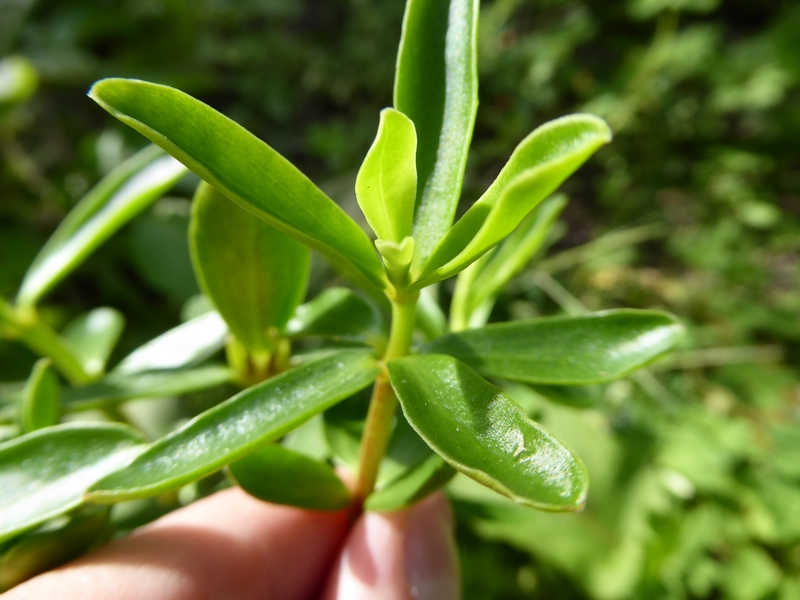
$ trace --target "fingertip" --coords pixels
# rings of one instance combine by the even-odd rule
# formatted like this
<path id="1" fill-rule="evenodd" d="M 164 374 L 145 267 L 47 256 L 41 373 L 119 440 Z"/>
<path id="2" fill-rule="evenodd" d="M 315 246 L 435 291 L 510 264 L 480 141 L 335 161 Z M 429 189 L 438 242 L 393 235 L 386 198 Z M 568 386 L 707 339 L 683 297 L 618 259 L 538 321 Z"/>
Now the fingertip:
<path id="1" fill-rule="evenodd" d="M 460 597 L 460 582 L 457 553 L 453 533 L 453 519 L 449 503 L 442 493 L 438 493 L 411 508 L 393 513 L 366 512 L 353 527 L 326 587 L 325 600 L 355 600 L 378 598 L 386 600 L 453 600 Z"/>

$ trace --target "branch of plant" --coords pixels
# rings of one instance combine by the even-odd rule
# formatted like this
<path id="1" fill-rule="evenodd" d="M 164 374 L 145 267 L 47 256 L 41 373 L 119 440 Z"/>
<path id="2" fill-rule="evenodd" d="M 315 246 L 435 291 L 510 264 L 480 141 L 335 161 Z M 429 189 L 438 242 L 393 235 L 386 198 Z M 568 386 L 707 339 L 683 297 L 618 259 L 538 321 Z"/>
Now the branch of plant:
<path id="1" fill-rule="evenodd" d="M 16 310 L 0 298 L 0 335 L 12 339 L 17 339 L 39 355 L 52 359 L 54 366 L 74 385 L 81 385 L 89 383 L 91 379 L 65 340 L 39 317 L 35 311 L 31 310 L 20 311 Z"/>
<path id="2" fill-rule="evenodd" d="M 358 476 L 356 482 L 355 497 L 358 507 L 373 492 L 381 463 L 387 448 L 398 401 L 390 382 L 385 366 L 390 360 L 408 355 L 410 348 L 414 329 L 417 299 L 417 295 L 403 299 L 404 302 L 393 301 L 391 327 L 388 345 L 382 360 L 382 370 L 375 382 L 361 443 Z"/>

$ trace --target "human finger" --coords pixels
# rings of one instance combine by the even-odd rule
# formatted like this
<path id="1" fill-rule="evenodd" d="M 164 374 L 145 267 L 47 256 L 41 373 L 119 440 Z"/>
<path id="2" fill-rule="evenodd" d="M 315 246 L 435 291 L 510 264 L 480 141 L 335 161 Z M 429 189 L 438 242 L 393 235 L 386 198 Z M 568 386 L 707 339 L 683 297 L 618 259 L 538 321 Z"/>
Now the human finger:
<path id="1" fill-rule="evenodd" d="M 236 487 L 196 502 L 61 568 L 41 575 L 11 590 L 2 600 L 88 600 L 113 598 L 117 600 L 185 600 L 201 598 L 211 600 L 287 600 L 313 598 L 318 592 L 347 532 L 347 512 L 316 512 L 269 504 L 251 497 Z"/>
<path id="2" fill-rule="evenodd" d="M 443 494 L 437 493 L 409 509 L 393 513 L 366 512 L 351 530 L 341 554 L 331 573 L 323 598 L 327 600 L 362 600 L 380 598 L 384 600 L 457 600 L 460 596 L 460 581 L 457 555 L 453 532 L 453 519 L 449 503 Z"/>

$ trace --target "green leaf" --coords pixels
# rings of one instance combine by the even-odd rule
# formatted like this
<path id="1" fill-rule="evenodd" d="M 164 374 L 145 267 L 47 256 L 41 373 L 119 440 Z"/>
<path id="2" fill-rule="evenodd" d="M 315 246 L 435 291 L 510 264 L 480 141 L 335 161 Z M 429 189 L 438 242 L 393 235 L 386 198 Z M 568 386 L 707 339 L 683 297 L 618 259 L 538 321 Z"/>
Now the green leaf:
<path id="1" fill-rule="evenodd" d="M 307 303 L 298 306 L 293 317 L 286 325 L 285 333 L 293 338 L 322 337 L 336 340 L 365 342 L 380 348 L 384 347 L 387 333 L 385 322 L 378 308 L 352 291 L 346 288 L 329 288 Z"/>
<path id="2" fill-rule="evenodd" d="M 408 0 L 406 7 L 398 56 L 394 92 L 394 107 L 411 119 L 415 126 L 418 140 L 416 160 L 418 181 L 413 233 L 418 261 L 423 264 L 452 224 L 461 191 L 462 182 L 478 104 L 477 41 L 479 0 Z"/>
<path id="3" fill-rule="evenodd" d="M 130 428 L 114 424 L 86 423 L 72 423 L 39 430 L 0 445 L 0 542 L 80 506 L 86 489 L 104 476 L 127 465 L 144 447 L 138 434 Z"/>
<path id="4" fill-rule="evenodd" d="M 340 510 L 350 503 L 350 495 L 345 485 L 329 465 L 278 445 L 267 445 L 242 459 L 230 464 L 229 471 L 233 478 L 245 491 L 259 499 L 276 504 L 289 505 L 311 510 Z"/>
<path id="5" fill-rule="evenodd" d="M 456 471 L 437 454 L 431 453 L 428 458 L 409 469 L 399 477 L 369 496 L 364 503 L 364 509 L 371 511 L 386 512 L 400 510 L 408 507 L 420 501 L 443 486 L 455 475 Z"/>
<path id="6" fill-rule="evenodd" d="M 385 287 L 382 266 L 367 235 L 352 219 L 293 165 L 270 147 L 236 123 L 205 104 L 184 93 L 169 87 L 135 80 L 105 79 L 94 84 L 88 95 L 114 116 L 165 149 L 228 198 L 276 228 L 321 252 L 361 284 L 372 289 Z"/>
<path id="7" fill-rule="evenodd" d="M 391 381 L 407 419 L 425 441 L 453 467 L 485 485 L 523 504 L 547 510 L 574 511 L 582 508 L 586 498 L 588 479 L 584 466 L 565 446 L 538 424 L 528 419 L 523 410 L 500 389 L 490 384 L 469 367 L 452 357 L 441 355 L 427 355 L 392 360 L 388 365 Z"/>
<path id="8" fill-rule="evenodd" d="M 451 276 L 462 270 L 513 231 L 538 204 L 551 193 L 601 146 L 611 141 L 611 130 L 601 118 L 586 114 L 575 114 L 551 121 L 533 131 L 515 150 L 495 181 L 480 198 L 445 235 L 423 268 L 413 289 L 417 289 Z"/>
<path id="9" fill-rule="evenodd" d="M 149 371 L 124 375 L 113 373 L 98 382 L 86 386 L 62 388 L 63 408 L 68 411 L 78 411 L 102 408 L 129 400 L 158 397 L 171 397 L 212 388 L 233 381 L 235 377 L 234 372 L 225 365 L 209 365 L 185 369 Z"/>
<path id="10" fill-rule="evenodd" d="M 656 311 L 621 309 L 574 317 L 553 317 L 489 325 L 483 328 L 448 334 L 424 346 L 422 352 L 447 354 L 459 359 L 487 376 L 534 383 L 558 385 L 579 385 L 607 381 L 618 378 L 645 365 L 674 346 L 683 334 L 683 327 L 672 315 Z"/>
<path id="11" fill-rule="evenodd" d="M 283 328 L 305 296 L 309 277 L 310 253 L 307 247 L 282 233 L 234 204 L 208 184 L 201 183 L 194 197 L 190 235 L 193 263 L 202 289 L 208 295 L 238 341 L 250 352 L 268 352 L 273 350 L 279 330 Z"/>
<path id="12" fill-rule="evenodd" d="M 363 162 L 357 176 L 355 187 L 358 202 L 370 226 L 380 240 L 399 242 L 411 234 L 417 183 L 416 162 L 416 135 L 413 122 L 401 112 L 391 108 L 381 111 L 379 128 L 376 137 Z"/>
<path id="13" fill-rule="evenodd" d="M 57 424 L 60 412 L 59 383 L 50 359 L 44 358 L 36 362 L 24 390 L 22 402 L 20 409 L 20 423 L 23 434 Z"/>
<path id="14" fill-rule="evenodd" d="M 561 193 L 546 200 L 526 217 L 516 230 L 503 241 L 491 255 L 471 285 L 472 296 L 470 306 L 473 311 L 487 300 L 497 295 L 508 283 L 513 278 L 522 271 L 535 254 L 540 251 L 546 242 L 554 224 L 567 204 L 567 198 Z"/>
<path id="15" fill-rule="evenodd" d="M 432 340 L 438 338 L 446 332 L 447 328 L 447 320 L 434 293 L 434 287 L 429 287 L 420 291 L 417 306 L 415 327 L 424 335 L 427 340 Z"/>
<path id="16" fill-rule="evenodd" d="M 175 369 L 201 362 L 215 353 L 223 347 L 228 331 L 227 325 L 217 312 L 209 312 L 184 323 L 166 332 L 135 350 L 121 361 L 113 371 L 117 374 L 128 374 L 161 369 Z"/>
<path id="17" fill-rule="evenodd" d="M 106 507 L 81 512 L 63 525 L 51 527 L 25 535 L 20 540 L 15 540 L 10 548 L 0 555 L 0 593 L 5 591 L 34 576 L 59 566 L 82 554 L 94 544 L 108 531 L 107 527 L 109 511 Z"/>
<path id="18" fill-rule="evenodd" d="M 62 334 L 76 354 L 87 374 L 93 377 L 97 377 L 103 373 L 108 360 L 122 333 L 125 323 L 124 317 L 119 311 L 106 307 L 102 307 L 91 311 L 76 318 L 67 324 Z"/>
<path id="19" fill-rule="evenodd" d="M 150 496 L 172 490 L 211 473 L 285 434 L 313 416 L 370 384 L 378 374 L 378 363 L 369 353 L 349 350 L 293 369 L 246 390 L 196 417 L 185 425 L 153 444 L 127 468 L 107 477 L 94 486 L 87 495 L 90 501 L 104 503 Z"/>
<path id="20" fill-rule="evenodd" d="M 95 250 L 125 224 L 160 197 L 185 175 L 186 168 L 157 148 L 149 146 L 120 165 L 102 180 L 73 208 L 42 249 L 27 272 L 19 290 L 16 301 L 19 306 L 33 306 L 49 291 L 75 269 Z"/>

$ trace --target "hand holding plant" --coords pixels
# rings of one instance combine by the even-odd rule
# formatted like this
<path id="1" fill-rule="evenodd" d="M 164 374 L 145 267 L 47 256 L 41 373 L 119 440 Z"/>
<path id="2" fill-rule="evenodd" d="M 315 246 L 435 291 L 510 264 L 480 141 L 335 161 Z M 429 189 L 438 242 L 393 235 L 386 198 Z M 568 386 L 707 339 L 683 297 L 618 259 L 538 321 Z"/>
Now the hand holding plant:
<path id="1" fill-rule="evenodd" d="M 135 80 L 107 79 L 94 84 L 89 96 L 180 162 L 149 148 L 106 180 L 68 217 L 31 267 L 15 304 L 0 303 L 0 329 L 50 358 L 32 376 L 15 412 L 27 433 L 0 446 L 0 540 L 13 545 L 54 517 L 99 514 L 96 538 L 105 530 L 109 504 L 168 496 L 224 469 L 247 492 L 266 501 L 317 510 L 395 511 L 417 504 L 460 472 L 519 503 L 544 510 L 580 511 L 586 499 L 588 478 L 583 464 L 566 446 L 527 416 L 502 387 L 503 380 L 535 386 L 582 386 L 621 377 L 672 348 L 682 329 L 670 315 L 652 311 L 618 310 L 577 317 L 558 317 L 485 325 L 497 294 L 540 248 L 564 204 L 563 197 L 547 198 L 612 135 L 606 123 L 590 114 L 570 115 L 540 126 L 520 143 L 495 181 L 453 226 L 477 105 L 476 0 L 408 0 L 397 66 L 394 107 L 382 111 L 377 135 L 356 179 L 357 200 L 376 238 L 374 244 L 358 224 L 296 168 L 265 143 L 207 105 L 173 88 Z M 190 238 L 196 276 L 215 309 L 152 341 L 105 374 L 105 364 L 121 329 L 121 316 L 97 331 L 58 335 L 39 320 L 35 304 L 104 239 L 181 177 L 187 168 L 203 179 L 194 198 Z M 245 389 L 149 444 L 132 428 L 116 424 L 58 424 L 52 406 L 65 411 L 112 406 L 127 399 L 209 387 L 232 380 Z M 305 305 L 310 247 L 324 255 L 367 295 L 332 287 Z M 448 333 L 443 310 L 435 301 L 431 286 L 457 275 Z M 316 456 L 289 434 L 299 427 L 313 434 L 311 422 L 326 448 Z M 357 479 L 351 495 L 326 458 L 353 468 Z M 196 367 L 225 343 L 228 365 Z M 52 369 L 60 371 L 76 387 L 60 389 Z"/>

